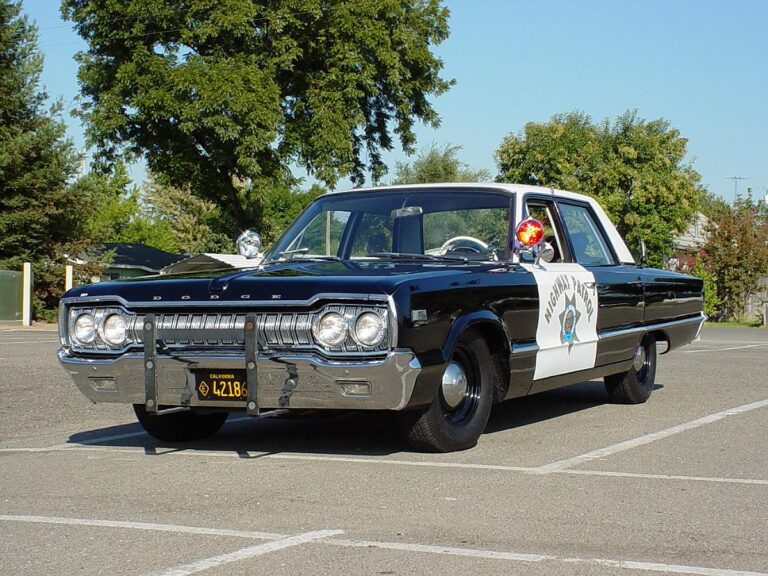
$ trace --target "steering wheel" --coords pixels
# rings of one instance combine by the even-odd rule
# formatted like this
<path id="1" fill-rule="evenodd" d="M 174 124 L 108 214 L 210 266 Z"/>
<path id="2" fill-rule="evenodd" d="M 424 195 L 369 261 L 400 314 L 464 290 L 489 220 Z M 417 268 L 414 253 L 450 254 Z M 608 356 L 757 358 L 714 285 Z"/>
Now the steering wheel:
<path id="1" fill-rule="evenodd" d="M 447 240 L 440 248 L 440 254 L 446 254 L 450 252 L 455 253 L 478 254 L 493 253 L 493 259 L 497 259 L 495 253 L 486 242 L 471 236 L 457 236 Z"/>

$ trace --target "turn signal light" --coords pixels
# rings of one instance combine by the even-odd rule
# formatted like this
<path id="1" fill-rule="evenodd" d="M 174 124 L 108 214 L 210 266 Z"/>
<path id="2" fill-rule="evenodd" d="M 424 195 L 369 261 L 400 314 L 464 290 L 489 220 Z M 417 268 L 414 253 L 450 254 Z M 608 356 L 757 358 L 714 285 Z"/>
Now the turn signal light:
<path id="1" fill-rule="evenodd" d="M 522 246 L 529 248 L 536 246 L 542 241 L 544 234 L 544 226 L 538 221 L 529 217 L 518 225 L 516 232 L 517 239 Z"/>

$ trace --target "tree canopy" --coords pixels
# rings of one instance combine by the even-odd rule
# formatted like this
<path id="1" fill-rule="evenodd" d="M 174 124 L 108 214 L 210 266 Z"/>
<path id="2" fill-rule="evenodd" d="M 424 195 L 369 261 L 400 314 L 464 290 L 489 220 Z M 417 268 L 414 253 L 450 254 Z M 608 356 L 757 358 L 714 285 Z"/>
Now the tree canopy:
<path id="1" fill-rule="evenodd" d="M 51 256 L 74 236 L 78 226 L 76 210 L 78 198 L 72 198 L 64 188 L 77 167 L 77 155 L 71 142 L 65 138 L 65 126 L 58 116 L 59 104 L 47 109 L 47 95 L 39 83 L 43 59 L 37 48 L 37 31 L 20 12 L 20 3 L 0 0 L 0 267 L 18 268 L 23 261 L 34 261 Z"/>
<path id="2" fill-rule="evenodd" d="M 598 199 L 630 246 L 636 246 L 641 238 L 647 243 L 649 264 L 661 266 L 665 254 L 669 253 L 674 235 L 688 225 L 701 197 L 700 176 L 685 159 L 687 140 L 664 119 L 645 121 L 629 110 L 612 122 L 608 120 L 596 124 L 587 114 L 576 112 L 555 116 L 547 123 L 528 123 L 521 134 L 511 134 L 505 138 L 496 153 L 499 170 L 498 180 L 564 189 L 593 196 Z"/>
<path id="3" fill-rule="evenodd" d="M 447 144 L 442 147 L 435 145 L 424 151 L 412 162 L 396 164 L 396 176 L 392 184 L 414 184 L 448 182 L 483 182 L 491 179 L 491 173 L 484 169 L 473 170 L 465 163 L 460 160 L 458 156 L 461 146 Z"/>
<path id="4" fill-rule="evenodd" d="M 739 318 L 743 315 L 747 297 L 757 291 L 759 280 L 768 273 L 768 206 L 763 202 L 755 202 L 750 194 L 744 197 L 738 197 L 729 209 L 720 213 L 718 219 L 712 223 L 709 232 L 709 238 L 703 250 L 705 269 L 712 275 L 720 307 L 717 315 L 722 318 L 734 317 Z"/>
<path id="5" fill-rule="evenodd" d="M 408 153 L 415 145 L 414 122 L 420 120 L 435 127 L 440 121 L 428 98 L 443 93 L 452 83 L 440 77 L 442 62 L 430 49 L 448 36 L 448 13 L 439 0 L 292 0 L 280 2 L 245 0 L 189 0 L 183 7 L 161 0 L 130 0 L 106 3 L 89 0 L 63 0 L 62 11 L 90 47 L 78 55 L 82 103 L 80 113 L 87 123 L 87 133 L 103 160 L 110 162 L 124 152 L 144 156 L 151 171 L 215 204 L 232 219 L 232 229 L 261 224 L 263 191 L 277 185 L 293 185 L 289 168 L 296 164 L 330 187 L 347 175 L 357 184 L 364 182 L 366 171 L 377 181 L 386 170 L 381 153 L 394 147 L 393 133 Z"/>
<path id="6" fill-rule="evenodd" d="M 74 146 L 65 136 L 66 127 L 59 117 L 60 105 L 47 106 L 48 96 L 39 83 L 44 60 L 37 47 L 37 30 L 21 12 L 20 3 L 7 0 L 0 0 L 0 268 L 20 269 L 23 262 L 32 262 L 35 279 L 35 306 L 37 310 L 57 306 L 57 298 L 64 286 L 63 262 L 66 254 L 78 253 L 83 247 L 83 225 L 81 213 L 87 205 L 86 198 L 68 190 L 67 183 L 77 170 L 78 159 Z"/>

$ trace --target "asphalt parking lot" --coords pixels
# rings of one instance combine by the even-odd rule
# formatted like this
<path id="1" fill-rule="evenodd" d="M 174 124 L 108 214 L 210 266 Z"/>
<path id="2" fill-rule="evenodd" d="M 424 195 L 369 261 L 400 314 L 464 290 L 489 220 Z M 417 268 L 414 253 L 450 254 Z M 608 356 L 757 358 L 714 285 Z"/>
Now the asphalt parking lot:
<path id="1" fill-rule="evenodd" d="M 503 404 L 492 415 L 489 429 L 474 450 L 440 456 L 412 452 L 396 433 L 391 417 L 378 414 L 318 414 L 300 418 L 232 419 L 214 439 L 170 446 L 153 440 L 139 429 L 128 406 L 90 405 L 56 362 L 56 332 L 0 329 L 0 574 L 222 575 L 227 574 L 566 574 L 695 574 L 715 576 L 768 573 L 768 330 L 708 328 L 694 345 L 661 357 L 655 392 L 645 406 L 607 405 L 601 381 L 591 382 Z"/>

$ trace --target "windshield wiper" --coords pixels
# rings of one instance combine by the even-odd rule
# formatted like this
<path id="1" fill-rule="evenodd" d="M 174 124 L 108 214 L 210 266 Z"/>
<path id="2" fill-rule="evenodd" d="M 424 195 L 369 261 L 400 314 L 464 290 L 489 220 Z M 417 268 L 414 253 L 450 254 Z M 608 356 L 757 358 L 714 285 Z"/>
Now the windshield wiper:
<path id="1" fill-rule="evenodd" d="M 467 263 L 468 259 L 464 257 L 454 256 L 440 256 L 427 254 L 388 252 L 377 252 L 375 253 L 367 254 L 367 256 L 379 258 L 383 258 L 395 260 L 427 261 L 448 262 L 456 262 Z"/>
<path id="2" fill-rule="evenodd" d="M 309 252 L 309 248 L 301 248 L 281 251 L 274 257 L 269 260 L 277 262 L 282 261 L 293 261 L 295 256 L 299 254 L 305 254 Z M 299 260 L 308 261 L 314 260 L 333 261 L 341 261 L 340 257 L 333 255 L 311 255 L 307 257 L 301 258 Z"/>

